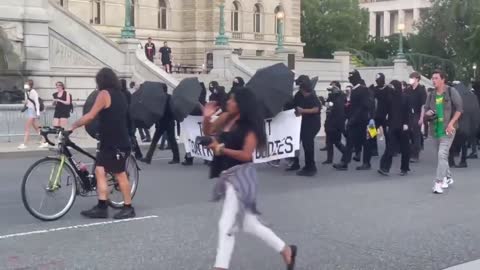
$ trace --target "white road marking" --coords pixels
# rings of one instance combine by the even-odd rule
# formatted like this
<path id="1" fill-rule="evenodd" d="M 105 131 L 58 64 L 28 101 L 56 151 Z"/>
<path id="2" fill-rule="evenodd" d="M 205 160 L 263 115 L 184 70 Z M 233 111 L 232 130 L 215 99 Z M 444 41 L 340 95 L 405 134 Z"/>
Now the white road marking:
<path id="1" fill-rule="evenodd" d="M 40 234 L 44 234 L 52 232 L 62 231 L 69 230 L 84 228 L 92 227 L 97 226 L 101 226 L 118 223 L 122 223 L 141 220 L 157 218 L 159 217 L 155 215 L 149 215 L 151 216 L 140 217 L 128 219 L 119 220 L 115 220 L 103 222 L 99 222 L 86 224 L 83 224 L 71 226 L 55 228 L 50 229 L 33 231 L 27 232 L 19 233 L 4 235 L 0 235 L 0 240 L 5 239 L 17 237 L 33 235 Z"/>

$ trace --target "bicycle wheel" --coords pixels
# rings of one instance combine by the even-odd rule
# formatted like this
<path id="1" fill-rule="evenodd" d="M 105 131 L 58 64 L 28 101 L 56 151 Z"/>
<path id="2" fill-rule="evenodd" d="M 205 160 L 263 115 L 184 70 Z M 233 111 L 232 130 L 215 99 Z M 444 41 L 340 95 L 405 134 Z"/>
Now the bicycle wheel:
<path id="1" fill-rule="evenodd" d="M 139 169 L 136 160 L 132 154 L 126 159 L 126 171 L 128 180 L 130 184 L 131 189 L 131 193 L 132 200 L 135 195 L 136 191 L 138 187 L 139 175 Z M 113 208 L 119 208 L 123 207 L 124 203 L 122 194 L 117 180 L 111 175 L 107 180 L 109 188 L 109 199 L 108 204 Z"/>
<path id="2" fill-rule="evenodd" d="M 36 218 L 45 221 L 51 221 L 59 219 L 67 213 L 73 205 L 76 197 L 77 188 L 76 181 L 76 175 L 74 171 L 68 163 L 64 162 L 59 158 L 54 158 L 48 157 L 37 161 L 27 170 L 23 178 L 21 189 L 22 200 L 25 207 L 30 214 Z"/>

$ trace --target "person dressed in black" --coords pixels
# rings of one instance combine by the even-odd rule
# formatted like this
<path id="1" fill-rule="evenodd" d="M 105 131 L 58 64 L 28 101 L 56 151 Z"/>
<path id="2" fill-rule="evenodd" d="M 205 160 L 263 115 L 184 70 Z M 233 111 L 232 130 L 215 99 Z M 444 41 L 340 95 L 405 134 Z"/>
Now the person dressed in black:
<path id="1" fill-rule="evenodd" d="M 155 130 L 153 138 L 151 144 L 147 153 L 145 157 L 140 161 L 150 164 L 152 160 L 155 150 L 162 134 L 167 133 L 167 139 L 172 151 L 173 155 L 173 159 L 168 164 L 176 164 L 180 163 L 179 150 L 177 142 L 175 136 L 175 121 L 172 111 L 171 113 L 170 100 L 171 96 L 167 93 L 167 99 L 165 111 L 163 116 L 160 120 L 155 123 Z M 167 86 L 165 84 L 164 86 L 165 90 Z"/>
<path id="2" fill-rule="evenodd" d="M 56 84 L 57 92 L 52 95 L 53 97 L 55 109 L 54 113 L 53 126 L 61 127 L 66 129 L 70 115 L 73 110 L 71 94 L 66 91 L 63 82 L 58 81 Z"/>
<path id="3" fill-rule="evenodd" d="M 478 145 L 480 138 L 480 127 L 477 131 L 476 136 L 473 136 L 470 141 L 471 151 L 470 155 L 467 156 L 468 159 L 477 159 L 478 157 L 477 151 Z M 472 84 L 473 92 L 475 95 L 479 104 L 480 104 L 480 81 L 474 81 Z"/>
<path id="4" fill-rule="evenodd" d="M 363 81 L 360 74 L 357 70 L 355 70 L 349 73 L 349 80 L 353 87 L 351 91 L 350 98 L 349 119 L 347 125 L 347 143 L 345 152 L 342 156 L 341 162 L 332 166 L 338 170 L 348 170 L 348 165 L 351 161 L 352 157 L 352 153 L 354 150 L 356 145 L 363 146 L 363 165 L 356 168 L 358 170 L 369 170 L 371 167 L 370 163 L 371 157 L 371 149 L 369 149 L 367 142 L 367 127 L 370 123 L 374 123 L 372 109 L 372 98 L 369 89 L 363 85 Z"/>
<path id="5" fill-rule="evenodd" d="M 321 105 L 317 96 L 311 86 L 310 78 L 306 75 L 302 75 L 297 78 L 296 83 L 300 89 L 295 95 L 294 98 L 295 114 L 302 117 L 300 137 L 303 146 L 305 157 L 305 167 L 301 170 L 297 172 L 297 175 L 302 176 L 314 176 L 317 172 L 316 164 L 315 163 L 314 140 L 320 129 L 320 109 Z M 296 157 L 292 165 L 286 171 L 295 171 L 300 169 L 299 158 Z"/>
<path id="6" fill-rule="evenodd" d="M 190 115 L 195 116 L 202 116 L 203 114 L 203 107 L 205 106 L 206 102 L 206 88 L 204 83 L 200 81 L 200 83 L 202 90 L 198 100 L 199 102 L 198 106 L 190 113 Z M 193 165 L 193 162 L 194 158 L 189 154 L 191 153 L 186 153 L 184 159 L 184 160 L 181 164 L 185 166 L 189 166 Z"/>
<path id="7" fill-rule="evenodd" d="M 386 85 L 385 81 L 386 81 L 384 73 L 378 73 L 376 77 L 376 85 L 369 87 L 373 90 L 376 101 L 375 122 L 377 129 L 382 129 L 384 134 L 385 140 L 385 144 L 388 145 L 388 138 L 386 120 L 388 112 L 389 106 L 389 96 L 393 93 L 393 89 L 387 85 Z"/>
<path id="8" fill-rule="evenodd" d="M 225 90 L 225 87 L 219 85 L 217 81 L 212 81 L 209 86 L 210 95 L 208 100 L 210 101 L 208 102 L 216 102 L 219 107 L 222 111 L 226 111 L 226 104 L 228 99 L 228 95 Z"/>
<path id="9" fill-rule="evenodd" d="M 256 149 L 265 149 L 267 142 L 267 137 L 264 125 L 263 117 L 257 106 L 251 106 L 258 103 L 254 94 L 249 88 L 238 88 L 231 94 L 227 104 L 226 111 L 219 116 L 216 120 L 212 121 L 214 116 L 218 110 L 218 105 L 212 101 L 205 106 L 203 125 L 204 134 L 215 137 L 209 147 L 214 152 L 214 158 L 211 165 L 211 178 L 218 178 L 214 191 L 214 201 L 223 200 L 223 209 L 218 225 L 218 242 L 216 258 L 213 269 L 218 270 L 225 270 L 230 268 L 230 263 L 234 248 L 236 235 L 240 232 L 247 232 L 261 239 L 273 249 L 282 256 L 288 270 L 294 270 L 297 253 L 297 247 L 293 245 L 288 245 L 269 228 L 260 222 L 258 218 L 259 212 L 256 206 L 256 194 L 258 180 L 256 176 L 255 166 L 252 165 L 253 154 Z"/>
<path id="10" fill-rule="evenodd" d="M 128 111 L 127 118 L 127 126 L 129 131 L 129 135 L 131 140 L 132 147 L 135 154 L 135 158 L 140 160 L 143 156 L 135 136 L 135 132 L 136 128 L 134 123 L 131 119 L 130 113 Z M 125 79 L 121 79 L 120 81 L 121 89 L 122 93 L 125 95 L 127 102 L 128 107 L 130 107 L 131 103 L 132 95 L 128 89 L 127 88 L 127 83 Z"/>
<path id="11" fill-rule="evenodd" d="M 117 180 L 121 191 L 123 195 L 124 205 L 121 211 L 114 216 L 115 219 L 120 219 L 131 218 L 135 216 L 135 211 L 131 204 L 130 186 L 126 172 L 126 162 L 131 150 L 131 145 L 128 127 L 128 104 L 125 95 L 122 93 L 120 83 L 115 73 L 110 68 L 103 68 L 97 73 L 96 78 L 97 87 L 100 91 L 91 110 L 71 126 L 72 131 L 89 123 L 98 117 L 99 121 L 99 152 L 97 152 L 95 173 L 97 184 L 98 204 L 90 210 L 80 212 L 82 215 L 91 218 L 108 218 L 108 208 L 107 201 L 108 197 L 107 172 L 112 173 Z"/>
<path id="12" fill-rule="evenodd" d="M 165 40 L 164 45 L 159 51 L 161 54 L 161 60 L 166 72 L 168 73 L 172 73 L 171 66 L 171 55 L 172 51 L 170 47 L 168 47 L 168 44 Z"/>
<path id="13" fill-rule="evenodd" d="M 422 146 L 423 134 L 422 136 L 421 127 L 423 124 L 420 120 L 423 106 L 426 102 L 427 92 L 424 86 L 420 84 L 421 75 L 417 72 L 413 72 L 410 76 L 410 86 L 408 86 L 406 91 L 411 107 L 412 113 L 413 111 L 412 123 L 409 124 L 409 131 L 411 143 L 410 147 L 411 149 L 411 162 L 418 162 L 420 153 Z"/>
<path id="14" fill-rule="evenodd" d="M 327 114 L 325 124 L 327 158 L 328 159 L 321 164 L 329 164 L 333 163 L 334 150 L 333 146 L 335 145 L 339 151 L 343 154 L 345 150 L 345 146 L 342 144 L 341 139 L 345 126 L 345 106 L 346 98 L 345 94 L 341 90 L 339 81 L 334 81 L 327 90 L 330 92 L 326 101 L 327 110 Z"/>
<path id="15" fill-rule="evenodd" d="M 148 60 L 152 62 L 154 62 L 154 57 L 156 53 L 156 50 L 155 45 L 152 41 L 151 37 L 149 37 L 147 42 L 144 47 L 145 49 L 145 54 Z"/>
<path id="16" fill-rule="evenodd" d="M 236 89 L 234 88 L 239 88 L 244 87 L 245 83 L 242 77 L 235 77 L 233 81 L 231 90 Z"/>
<path id="17" fill-rule="evenodd" d="M 401 154 L 401 162 L 400 175 L 407 175 L 410 170 L 409 163 L 410 163 L 409 128 L 413 115 L 411 111 L 411 107 L 408 95 L 402 91 L 402 85 L 400 81 L 395 80 L 391 82 L 393 90 L 389 96 L 387 105 L 388 105 L 387 113 L 386 132 L 389 139 L 384 153 L 381 159 L 378 172 L 383 175 L 388 175 L 391 167 L 394 154 L 399 151 Z"/>

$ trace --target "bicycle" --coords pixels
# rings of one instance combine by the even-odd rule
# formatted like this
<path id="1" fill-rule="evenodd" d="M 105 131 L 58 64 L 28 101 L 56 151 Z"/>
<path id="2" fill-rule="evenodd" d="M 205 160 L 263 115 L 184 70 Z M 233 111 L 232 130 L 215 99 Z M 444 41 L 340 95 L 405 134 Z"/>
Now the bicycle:
<path id="1" fill-rule="evenodd" d="M 86 197 L 96 196 L 96 179 L 94 170 L 96 163 L 96 158 L 70 140 L 69 135 L 72 133 L 61 128 L 42 127 L 40 134 L 50 146 L 56 146 L 48 138 L 49 135 L 57 135 L 56 156 L 48 156 L 37 161 L 28 168 L 23 178 L 21 188 L 22 200 L 25 207 L 32 216 L 43 221 L 54 221 L 64 216 L 70 210 L 74 203 L 77 196 Z M 119 185 L 113 174 L 107 172 L 107 183 L 110 191 L 108 203 L 111 208 L 121 208 L 123 205 L 122 196 Z M 131 155 L 127 158 L 126 167 L 126 171 L 131 187 L 131 195 L 133 199 L 138 187 L 139 175 L 139 169 L 135 156 Z M 50 211 L 42 210 L 45 203 L 45 199 L 54 198 L 55 203 L 59 201 L 59 193 L 66 190 L 67 194 L 65 202 L 60 204 L 59 210 Z M 72 149 L 93 160 L 93 166 L 89 172 L 87 165 L 77 161 L 76 162 L 70 149 Z M 46 165 L 47 170 L 45 175 L 48 179 L 47 183 L 40 181 L 41 192 L 29 192 L 30 184 L 38 187 L 38 180 L 43 177 L 38 171 Z M 33 201 L 40 196 L 41 198 L 39 209 L 35 209 Z M 99 150 L 99 142 L 97 142 L 97 153 Z"/>

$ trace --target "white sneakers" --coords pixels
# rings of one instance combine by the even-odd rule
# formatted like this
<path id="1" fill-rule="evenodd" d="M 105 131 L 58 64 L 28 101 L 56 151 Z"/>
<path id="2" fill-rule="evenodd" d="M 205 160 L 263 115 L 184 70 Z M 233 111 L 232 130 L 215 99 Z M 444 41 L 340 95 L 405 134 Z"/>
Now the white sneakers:
<path id="1" fill-rule="evenodd" d="M 443 189 L 446 189 L 454 183 L 454 180 L 450 177 L 446 178 L 445 177 L 441 183 L 437 182 L 435 182 L 433 189 L 433 193 L 437 194 L 441 194 L 443 193 Z"/>
<path id="2" fill-rule="evenodd" d="M 40 143 L 39 148 L 48 148 L 49 146 L 49 144 L 45 142 L 44 143 Z"/>
<path id="3" fill-rule="evenodd" d="M 44 143 L 40 143 L 38 147 L 41 148 L 48 148 L 49 146 L 49 144 L 45 142 Z M 16 148 L 19 150 L 23 150 L 27 148 L 27 146 L 26 145 L 22 143 L 23 144 L 21 144 Z"/>
<path id="4" fill-rule="evenodd" d="M 438 194 L 443 194 L 442 183 L 435 182 L 433 189 L 433 193 Z"/>

